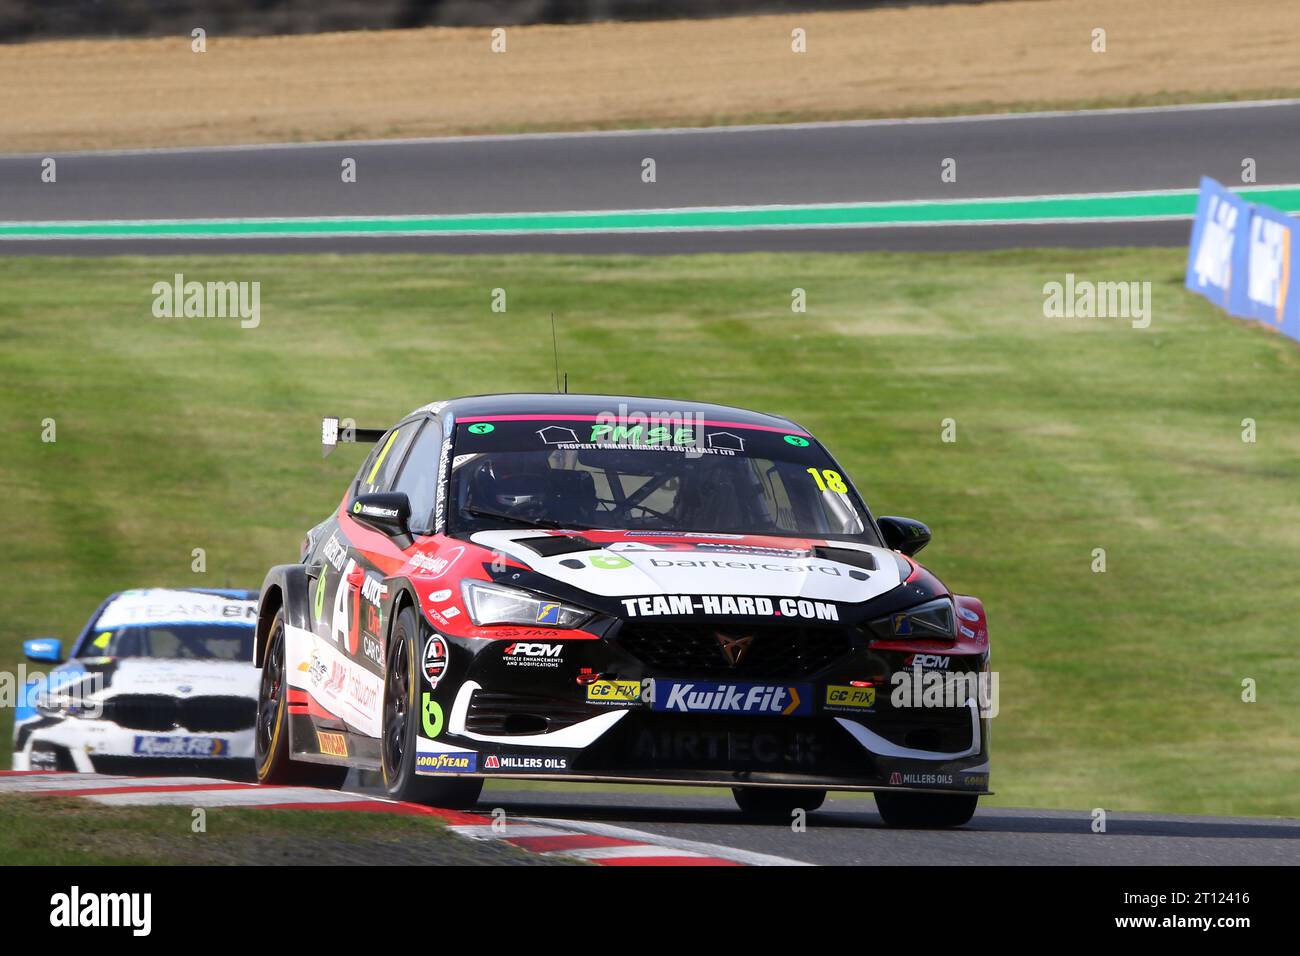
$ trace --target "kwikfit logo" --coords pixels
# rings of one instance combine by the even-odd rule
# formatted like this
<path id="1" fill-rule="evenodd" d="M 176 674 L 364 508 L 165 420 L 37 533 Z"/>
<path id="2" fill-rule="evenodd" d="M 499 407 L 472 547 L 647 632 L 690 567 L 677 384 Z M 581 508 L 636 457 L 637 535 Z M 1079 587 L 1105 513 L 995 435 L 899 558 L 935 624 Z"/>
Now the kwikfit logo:
<path id="1" fill-rule="evenodd" d="M 811 694 L 808 685 L 779 685 L 743 683 L 690 682 L 658 682 L 655 688 L 652 710 L 686 713 L 724 713 L 785 716 L 809 713 L 811 709 Z"/>

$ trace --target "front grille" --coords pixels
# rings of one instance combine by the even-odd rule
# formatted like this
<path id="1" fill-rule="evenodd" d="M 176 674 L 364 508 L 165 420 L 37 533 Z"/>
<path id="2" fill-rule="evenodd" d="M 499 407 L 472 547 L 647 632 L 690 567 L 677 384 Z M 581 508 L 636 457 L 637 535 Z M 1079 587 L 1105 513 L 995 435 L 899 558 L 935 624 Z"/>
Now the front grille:
<path id="1" fill-rule="evenodd" d="M 851 652 L 854 647 L 850 630 L 836 626 L 765 625 L 738 627 L 729 625 L 721 627 L 688 623 L 654 623 L 627 622 L 623 624 L 616 638 L 619 645 L 653 671 L 680 677 L 772 678 L 792 680 L 810 677 Z M 752 638 L 733 664 L 724 651 L 723 643 Z"/>
<path id="2" fill-rule="evenodd" d="M 180 725 L 190 731 L 209 732 L 235 731 L 252 727 L 255 723 L 257 703 L 252 698 L 228 696 L 201 696 L 180 700 Z"/>
<path id="3" fill-rule="evenodd" d="M 237 731 L 253 726 L 256 715 L 256 703 L 252 698 L 229 696 L 204 696 L 182 699 L 161 695 L 121 695 L 105 701 L 103 717 L 125 728 L 134 730 L 165 731 L 180 729 L 203 732 Z"/>
<path id="4" fill-rule="evenodd" d="M 175 698 L 158 695 L 122 695 L 104 702 L 103 718 L 112 721 L 122 727 L 135 730 L 168 731 L 176 728 L 178 712 Z"/>
<path id="5" fill-rule="evenodd" d="M 916 708 L 883 709 L 874 714 L 861 716 L 860 721 L 874 732 L 898 746 L 924 751 L 954 753 L 968 749 L 973 744 L 971 715 L 967 708 L 926 707 Z"/>
<path id="6" fill-rule="evenodd" d="M 466 729 L 472 732 L 490 735 L 525 735 L 553 732 L 569 726 L 592 715 L 583 702 L 533 695 L 488 691 L 478 689 L 472 695 L 466 718 Z"/>

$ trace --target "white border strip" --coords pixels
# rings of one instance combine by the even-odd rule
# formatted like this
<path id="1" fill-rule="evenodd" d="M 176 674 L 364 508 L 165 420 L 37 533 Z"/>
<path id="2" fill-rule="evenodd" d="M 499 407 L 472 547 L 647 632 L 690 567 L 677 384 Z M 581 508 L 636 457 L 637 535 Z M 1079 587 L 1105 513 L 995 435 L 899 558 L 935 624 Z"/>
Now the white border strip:
<path id="1" fill-rule="evenodd" d="M 529 735 L 486 735 L 466 730 L 467 712 L 473 693 L 482 687 L 477 682 L 470 680 L 463 683 L 458 691 L 448 720 L 447 733 L 453 736 L 461 736 L 474 740 L 493 743 L 510 744 L 521 747 L 539 746 L 567 749 L 584 749 L 593 743 L 629 712 L 625 708 L 615 708 L 556 731 Z"/>
<path id="2" fill-rule="evenodd" d="M 667 836 L 593 821 L 526 817 L 521 819 L 526 822 L 594 835 L 616 838 L 656 845 L 729 860 L 753 866 L 810 866 L 815 865 L 793 859 L 736 848 Z"/>
<path id="3" fill-rule="evenodd" d="M 1160 106 L 1122 107 L 1076 110 L 1056 110 L 830 121 L 604 130 L 576 130 L 506 134 L 458 135 L 380 139 L 343 140 L 149 148 L 137 147 L 75 151 L 50 150 L 0 154 L 0 160 L 50 156 L 67 157 L 198 154 L 381 146 L 457 145 L 461 144 L 513 142 L 775 132 L 1035 120 L 1065 118 L 1086 119 L 1107 116 L 1278 108 L 1300 106 L 1300 98 L 1176 104 Z"/>

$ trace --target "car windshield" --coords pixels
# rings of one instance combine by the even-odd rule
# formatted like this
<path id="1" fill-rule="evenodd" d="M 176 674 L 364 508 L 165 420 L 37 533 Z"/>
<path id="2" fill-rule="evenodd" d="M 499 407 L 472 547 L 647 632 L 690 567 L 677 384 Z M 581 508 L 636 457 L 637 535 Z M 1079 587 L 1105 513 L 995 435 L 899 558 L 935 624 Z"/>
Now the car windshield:
<path id="1" fill-rule="evenodd" d="M 469 421 L 458 423 L 450 475 L 451 531 L 530 525 L 571 529 L 657 530 L 691 532 L 851 538 L 879 544 L 836 463 L 806 434 L 709 421 L 614 423 L 591 417 L 582 418 Z"/>
<path id="2" fill-rule="evenodd" d="M 109 628 L 94 632 L 84 643 L 78 657 L 94 657 L 248 661 L 253 659 L 254 628 L 246 624 L 186 623 L 182 624 L 143 624 Z"/>

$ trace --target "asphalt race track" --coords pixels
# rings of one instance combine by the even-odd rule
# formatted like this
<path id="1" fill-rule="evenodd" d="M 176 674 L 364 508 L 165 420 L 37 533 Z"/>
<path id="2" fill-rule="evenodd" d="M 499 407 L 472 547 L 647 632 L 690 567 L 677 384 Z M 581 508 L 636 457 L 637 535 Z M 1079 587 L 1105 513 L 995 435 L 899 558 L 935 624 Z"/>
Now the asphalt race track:
<path id="1" fill-rule="evenodd" d="M 943 216 L 942 204 L 963 200 L 1161 190 L 1194 190 L 1202 174 L 1240 185 L 1243 157 L 1255 160 L 1258 185 L 1300 182 L 1300 101 L 1269 103 L 762 127 L 535 135 L 404 141 L 57 154 L 57 183 L 40 182 L 40 155 L 0 156 L 0 227 L 40 222 L 51 238 L 7 237 L 0 228 L 0 254 L 79 254 L 183 252 L 437 251 L 448 252 L 546 251 L 651 253 L 761 250 L 958 249 L 1036 246 L 1181 245 L 1187 241 L 1189 222 L 1135 212 L 1131 221 L 1109 221 L 1098 213 L 1073 222 L 982 221 L 959 225 Z M 904 202 L 935 201 L 941 205 L 923 224 L 847 227 L 557 232 L 528 218 L 549 213 Z M 223 238 L 59 238 L 58 223 L 86 221 L 447 216 L 475 214 L 521 216 L 520 231 L 502 235 L 403 235 L 389 222 L 386 235 L 252 236 L 237 225 Z M 344 157 L 357 160 L 357 182 L 344 184 L 339 173 Z M 941 162 L 957 160 L 956 182 L 941 182 Z M 641 182 L 642 159 L 656 162 L 656 183 Z"/>
<path id="2" fill-rule="evenodd" d="M 704 790 L 683 797 L 641 792 L 633 788 L 620 792 L 511 792 L 503 781 L 500 789 L 485 790 L 478 811 L 502 807 L 511 819 L 522 816 L 578 826 L 607 824 L 653 834 L 753 851 L 818 865 L 1210 865 L 1219 866 L 1300 864 L 1300 820 L 1210 817 L 1108 813 L 1107 833 L 1093 833 L 1091 813 L 1018 809 L 980 809 L 970 824 L 957 830 L 939 831 L 888 829 L 882 823 L 870 798 L 839 797 L 808 816 L 805 832 L 794 832 L 788 824 L 746 822 L 741 818 L 728 792 Z"/>

